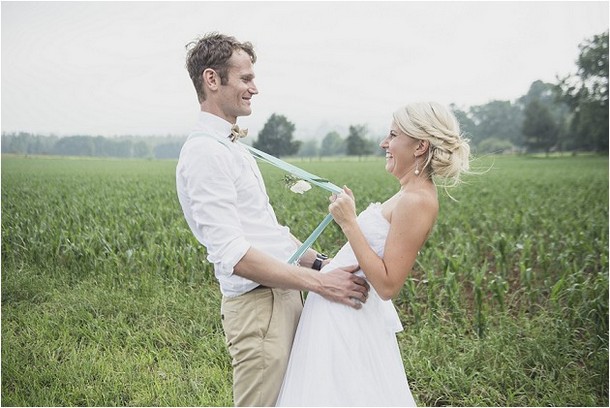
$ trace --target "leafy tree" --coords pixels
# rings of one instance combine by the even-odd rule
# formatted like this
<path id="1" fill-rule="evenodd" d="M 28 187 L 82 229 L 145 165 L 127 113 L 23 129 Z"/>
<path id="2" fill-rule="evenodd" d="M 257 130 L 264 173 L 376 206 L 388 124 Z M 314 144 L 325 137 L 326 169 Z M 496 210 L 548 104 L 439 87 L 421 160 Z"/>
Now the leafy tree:
<path id="1" fill-rule="evenodd" d="M 374 155 L 381 156 L 385 157 L 385 150 L 384 150 L 380 147 L 380 143 L 385 137 L 386 136 L 382 136 L 380 137 L 375 138 L 377 139 L 370 138 L 372 139 L 367 139 L 366 142 L 369 146 L 368 148 L 370 152 Z"/>
<path id="2" fill-rule="evenodd" d="M 486 153 L 497 154 L 501 153 L 508 152 L 514 149 L 514 146 L 510 142 L 506 140 L 502 140 L 492 137 L 493 138 L 488 138 L 480 142 L 478 146 L 478 153 Z"/>
<path id="3" fill-rule="evenodd" d="M 552 105 L 556 103 L 557 93 L 556 85 L 544 82 L 540 80 L 536 80 L 531 84 L 527 94 L 517 99 L 517 103 L 524 108 L 532 101 L 537 100 L 542 103 L 548 106 Z"/>
<path id="4" fill-rule="evenodd" d="M 556 145 L 559 147 L 569 145 L 566 141 L 569 136 L 568 124 L 570 113 L 569 106 L 564 102 L 560 100 L 560 94 L 557 85 L 537 80 L 531 84 L 527 94 L 521 97 L 517 100 L 517 104 L 521 106 L 525 114 L 529 104 L 536 101 L 548 109 L 551 115 L 557 129 L 557 138 Z M 524 144 L 527 146 L 527 136 Z"/>
<path id="5" fill-rule="evenodd" d="M 100 136 L 92 138 L 95 148 L 94 155 L 100 157 L 107 157 L 126 158 L 133 157 L 133 141 L 126 138 L 107 138 Z"/>
<path id="6" fill-rule="evenodd" d="M 345 141 L 341 137 L 338 132 L 333 131 L 326 134 L 321 143 L 320 152 L 320 156 L 333 156 L 345 154 L 346 148 Z"/>
<path id="7" fill-rule="evenodd" d="M 254 147 L 274 156 L 279 158 L 280 156 L 293 155 L 297 153 L 301 145 L 301 141 L 293 141 L 293 133 L 295 129 L 295 125 L 289 121 L 282 115 L 274 114 L 271 115 L 258 135 L 258 140 L 253 143 Z"/>
<path id="8" fill-rule="evenodd" d="M 476 106 L 470 108 L 470 115 L 476 127 L 476 131 L 473 137 L 473 143 L 476 144 L 487 138 L 494 137 L 501 140 L 506 140 L 517 146 L 523 145 L 522 125 L 523 119 L 523 112 L 519 106 L 508 101 L 501 101 L 495 100 L 484 105 Z"/>
<path id="9" fill-rule="evenodd" d="M 112 154 L 109 156 L 113 157 L 126 158 L 133 157 L 133 144 L 131 140 L 113 140 L 111 145 L 113 148 Z"/>
<path id="10" fill-rule="evenodd" d="M 124 136 L 113 138 L 108 138 L 101 136 L 71 136 L 59 138 L 56 136 L 36 135 L 24 132 L 14 133 L 3 133 L 1 141 L 2 153 L 81 156 L 129 158 L 133 157 L 144 158 L 178 158 L 179 153 L 185 137 L 172 136 L 162 137 L 154 136 L 146 137 L 146 141 L 132 136 Z"/>
<path id="11" fill-rule="evenodd" d="M 59 155 L 72 156 L 95 156 L 95 147 L 92 136 L 70 136 L 68 137 L 64 137 L 58 140 L 54 147 L 54 153 Z"/>
<path id="12" fill-rule="evenodd" d="M 544 104 L 537 99 L 533 99 L 527 106 L 524 113 L 525 117 L 523 124 L 523 133 L 525 136 L 525 144 L 528 150 L 532 150 L 541 149 L 548 153 L 552 147 L 556 145 L 557 142 L 558 128 L 548 106 Z"/>
<path id="13" fill-rule="evenodd" d="M 2 134 L 1 147 L 2 153 L 7 153 L 24 154 L 28 152 L 29 145 L 31 141 L 32 135 L 27 133 L 21 132 L 18 134 Z"/>
<path id="14" fill-rule="evenodd" d="M 176 142 L 168 142 L 170 143 L 165 143 L 157 145 L 154 149 L 154 157 L 158 159 L 171 159 L 178 158 L 182 147 L 182 143 Z"/>
<path id="15" fill-rule="evenodd" d="M 577 73 L 560 79 L 558 86 L 561 93 L 561 99 L 569 104 L 572 114 L 570 128 L 576 143 L 573 147 L 598 151 L 608 151 L 608 135 L 609 131 L 608 122 L 609 118 L 608 111 L 608 54 L 609 50 L 608 39 L 608 30 L 606 32 L 592 37 L 579 45 L 580 54 L 576 63 L 578 68 Z"/>
<path id="16" fill-rule="evenodd" d="M 460 109 L 455 105 L 451 103 L 450 107 L 459 123 L 461 132 L 466 138 L 470 139 L 473 144 L 477 144 L 481 141 L 478 136 L 477 128 L 469 113 Z"/>
<path id="17" fill-rule="evenodd" d="M 16 133 L 2 133 L 1 140 L 1 149 L 2 153 L 25 154 L 32 154 L 47 155 L 53 153 L 54 146 L 58 139 L 57 136 L 47 136 L 35 135 L 24 132 Z"/>
<path id="18" fill-rule="evenodd" d="M 318 141 L 314 139 L 313 139 L 302 143 L 298 152 L 298 156 L 303 157 L 314 157 L 318 155 Z"/>
<path id="19" fill-rule="evenodd" d="M 349 134 L 346 140 L 346 149 L 347 155 L 356 156 L 360 157 L 364 155 L 371 154 L 373 151 L 371 144 L 366 138 L 366 134 L 368 131 L 365 125 L 356 125 L 349 127 Z"/>
<path id="20" fill-rule="evenodd" d="M 150 147 L 146 142 L 142 141 L 139 141 L 133 144 L 133 155 L 134 157 L 143 158 L 148 158 L 152 156 L 152 152 Z"/>

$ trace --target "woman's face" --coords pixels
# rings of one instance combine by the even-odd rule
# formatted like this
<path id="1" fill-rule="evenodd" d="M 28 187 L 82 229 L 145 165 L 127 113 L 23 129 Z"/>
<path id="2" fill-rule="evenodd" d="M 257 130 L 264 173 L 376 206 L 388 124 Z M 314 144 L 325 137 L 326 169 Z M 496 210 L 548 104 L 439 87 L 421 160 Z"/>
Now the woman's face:
<path id="1" fill-rule="evenodd" d="M 404 176 L 414 171 L 415 165 L 415 151 L 419 142 L 418 140 L 409 136 L 405 133 L 401 131 L 393 120 L 388 136 L 380 142 L 380 147 L 386 151 L 386 170 L 400 180 Z"/>

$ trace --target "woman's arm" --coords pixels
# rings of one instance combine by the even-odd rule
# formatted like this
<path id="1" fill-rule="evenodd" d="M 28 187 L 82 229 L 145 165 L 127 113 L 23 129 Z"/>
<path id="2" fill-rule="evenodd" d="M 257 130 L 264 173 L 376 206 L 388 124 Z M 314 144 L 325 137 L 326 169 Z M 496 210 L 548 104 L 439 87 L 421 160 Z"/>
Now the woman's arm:
<path id="1" fill-rule="evenodd" d="M 423 245 L 435 221 L 438 209 L 436 199 L 424 191 L 416 191 L 404 194 L 399 199 L 392 211 L 390 228 L 386 242 L 383 260 L 373 251 L 356 221 L 354 197 L 351 191 L 346 186 L 343 193 L 330 204 L 329 209 L 336 221 L 341 227 L 354 252 L 362 270 L 381 298 L 390 299 L 396 296 L 410 273 L 418 252 Z"/>

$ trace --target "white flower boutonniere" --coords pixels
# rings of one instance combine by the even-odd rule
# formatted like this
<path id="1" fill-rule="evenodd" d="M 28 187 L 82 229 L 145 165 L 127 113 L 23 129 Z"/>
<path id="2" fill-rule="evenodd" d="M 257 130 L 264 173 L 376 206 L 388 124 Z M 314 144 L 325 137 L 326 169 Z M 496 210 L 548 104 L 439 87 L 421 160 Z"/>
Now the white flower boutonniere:
<path id="1" fill-rule="evenodd" d="M 312 188 L 310 184 L 307 182 L 303 180 L 298 180 L 290 189 L 291 191 L 295 193 L 302 194 Z"/>
<path id="2" fill-rule="evenodd" d="M 304 193 L 313 187 L 308 182 L 301 179 L 297 179 L 297 178 L 291 175 L 284 176 L 284 180 L 286 184 L 292 192 L 300 194 L 304 194 Z"/>

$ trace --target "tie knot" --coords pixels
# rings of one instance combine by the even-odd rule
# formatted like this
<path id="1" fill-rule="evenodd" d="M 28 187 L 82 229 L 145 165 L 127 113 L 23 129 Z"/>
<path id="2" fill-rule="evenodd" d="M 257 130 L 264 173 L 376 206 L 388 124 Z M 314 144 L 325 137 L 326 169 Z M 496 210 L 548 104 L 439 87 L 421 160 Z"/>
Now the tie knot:
<path id="1" fill-rule="evenodd" d="M 238 125 L 234 124 L 231 128 L 231 133 L 229 137 L 232 142 L 234 142 L 240 138 L 246 137 L 248 133 L 248 129 L 240 129 Z"/>

